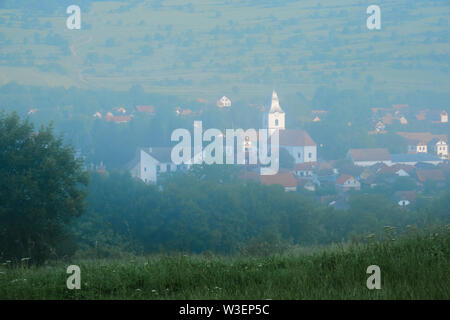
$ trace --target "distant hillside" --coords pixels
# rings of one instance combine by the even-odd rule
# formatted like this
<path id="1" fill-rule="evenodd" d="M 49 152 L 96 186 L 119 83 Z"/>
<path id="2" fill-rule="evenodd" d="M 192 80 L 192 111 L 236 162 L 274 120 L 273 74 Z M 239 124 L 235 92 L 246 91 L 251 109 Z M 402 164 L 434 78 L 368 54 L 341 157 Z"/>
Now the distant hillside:
<path id="1" fill-rule="evenodd" d="M 394 95 L 420 90 L 447 91 L 450 85 L 449 74 L 450 48 L 448 18 L 450 14 L 450 2 L 445 0 L 433 1 L 387 0 L 382 3 L 382 31 L 369 31 L 366 27 L 368 1 L 338 0 L 331 2 L 310 0 L 296 1 L 221 1 L 205 0 L 188 3 L 182 0 L 146 1 L 79 1 L 82 11 L 82 30 L 66 30 L 66 1 L 34 1 L 20 2 L 7 0 L 0 3 L 0 85 L 13 81 L 22 84 L 127 90 L 134 84 L 141 84 L 147 91 L 214 100 L 225 94 L 232 99 L 263 100 L 273 88 L 278 88 L 281 96 L 311 98 L 317 88 L 322 86 L 378 92 Z"/>

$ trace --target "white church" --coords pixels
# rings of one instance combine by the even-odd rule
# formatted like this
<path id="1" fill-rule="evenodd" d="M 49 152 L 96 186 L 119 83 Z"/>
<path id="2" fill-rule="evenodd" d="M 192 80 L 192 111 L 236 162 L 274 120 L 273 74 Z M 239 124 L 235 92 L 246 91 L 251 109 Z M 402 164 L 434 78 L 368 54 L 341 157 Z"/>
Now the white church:
<path id="1" fill-rule="evenodd" d="M 263 127 L 268 129 L 270 136 L 275 130 L 279 129 L 279 142 L 280 148 L 285 148 L 295 160 L 296 163 L 315 162 L 317 161 L 317 145 L 305 130 L 290 130 L 285 128 L 285 113 L 281 107 L 277 93 L 273 91 L 270 110 L 264 115 L 263 123 Z"/>
<path id="2" fill-rule="evenodd" d="M 285 113 L 281 107 L 277 93 L 273 91 L 270 109 L 264 114 L 263 121 L 263 128 L 268 129 L 270 135 L 279 129 L 279 144 L 280 148 L 285 148 L 295 160 L 296 164 L 300 163 L 317 162 L 317 145 L 305 130 L 290 130 L 285 128 Z M 139 148 L 135 157 L 127 166 L 132 176 L 138 178 L 147 183 L 156 183 L 160 174 L 181 170 L 185 170 L 192 165 L 196 161 L 192 160 L 189 164 L 178 166 L 172 163 L 171 156 L 171 147 L 164 147 L 162 148 Z M 251 146 L 252 142 L 247 140 L 250 145 L 246 145 L 246 149 Z"/>

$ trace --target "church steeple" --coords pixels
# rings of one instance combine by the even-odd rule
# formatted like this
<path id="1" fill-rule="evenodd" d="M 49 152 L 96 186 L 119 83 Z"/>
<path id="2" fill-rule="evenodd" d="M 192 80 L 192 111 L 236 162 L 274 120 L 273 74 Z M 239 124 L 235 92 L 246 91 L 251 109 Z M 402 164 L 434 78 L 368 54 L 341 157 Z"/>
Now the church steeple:
<path id="1" fill-rule="evenodd" d="M 269 113 L 274 113 L 278 112 L 280 113 L 284 113 L 280 105 L 278 96 L 276 91 L 274 90 L 272 95 L 272 99 L 271 106 Z"/>
<path id="2" fill-rule="evenodd" d="M 270 109 L 267 115 L 267 122 L 270 136 L 276 129 L 280 130 L 284 130 L 285 128 L 285 114 L 280 105 L 278 96 L 275 90 L 274 89 L 272 96 L 272 100 Z"/>

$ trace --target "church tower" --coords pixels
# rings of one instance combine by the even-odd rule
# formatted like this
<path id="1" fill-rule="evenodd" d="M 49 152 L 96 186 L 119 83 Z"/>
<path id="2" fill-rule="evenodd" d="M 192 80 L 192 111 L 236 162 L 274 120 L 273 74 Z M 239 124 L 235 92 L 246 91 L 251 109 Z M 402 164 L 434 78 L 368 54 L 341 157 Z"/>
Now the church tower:
<path id="1" fill-rule="evenodd" d="M 269 111 L 267 115 L 267 127 L 269 130 L 269 135 L 273 135 L 271 134 L 277 129 L 281 130 L 285 130 L 285 114 L 280 105 L 278 96 L 276 92 L 277 91 L 273 91 L 271 106 Z"/>

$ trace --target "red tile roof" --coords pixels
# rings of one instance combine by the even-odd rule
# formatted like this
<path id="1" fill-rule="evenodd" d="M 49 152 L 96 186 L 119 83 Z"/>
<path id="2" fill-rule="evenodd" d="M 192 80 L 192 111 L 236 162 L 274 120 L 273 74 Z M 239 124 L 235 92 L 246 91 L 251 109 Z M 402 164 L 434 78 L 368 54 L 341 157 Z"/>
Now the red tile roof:
<path id="1" fill-rule="evenodd" d="M 391 160 L 391 158 L 388 150 L 384 148 L 376 148 L 374 149 L 350 149 L 349 153 L 353 161 L 387 161 Z"/>
<path id="2" fill-rule="evenodd" d="M 127 115 L 128 116 L 116 116 L 113 118 L 114 122 L 119 123 L 125 123 L 130 121 L 131 120 L 131 116 Z"/>
<path id="3" fill-rule="evenodd" d="M 151 105 L 146 105 L 148 106 L 137 106 L 136 109 L 140 112 L 150 113 L 154 113 L 155 111 L 155 107 Z"/>
<path id="4" fill-rule="evenodd" d="M 281 173 L 278 173 L 274 175 L 261 175 L 260 178 L 261 183 L 267 185 L 277 185 L 275 184 L 281 185 L 284 187 L 296 187 L 297 185 L 297 181 L 293 175 L 292 172 L 285 172 Z"/>
<path id="5" fill-rule="evenodd" d="M 335 184 L 344 185 L 346 181 L 351 179 L 354 180 L 354 177 L 346 174 L 343 174 L 337 178 L 335 182 Z"/>
<path id="6" fill-rule="evenodd" d="M 424 182 L 429 180 L 436 181 L 445 181 L 445 177 L 443 171 L 438 169 L 433 169 L 431 170 L 418 170 L 416 171 L 419 181 Z"/>
<path id="7" fill-rule="evenodd" d="M 279 143 L 282 146 L 316 146 L 316 144 L 306 131 L 302 130 L 280 130 Z"/>
<path id="8" fill-rule="evenodd" d="M 421 142 L 427 144 L 434 139 L 440 139 L 446 142 L 448 141 L 448 137 L 444 134 L 440 135 L 436 135 L 429 132 L 397 132 L 397 134 L 408 140 L 408 142 L 416 144 Z"/>

